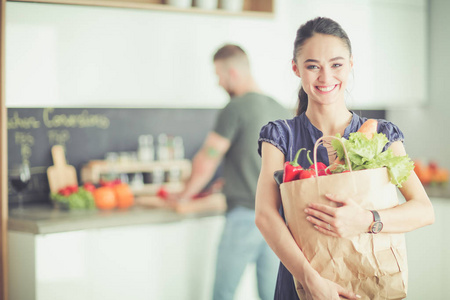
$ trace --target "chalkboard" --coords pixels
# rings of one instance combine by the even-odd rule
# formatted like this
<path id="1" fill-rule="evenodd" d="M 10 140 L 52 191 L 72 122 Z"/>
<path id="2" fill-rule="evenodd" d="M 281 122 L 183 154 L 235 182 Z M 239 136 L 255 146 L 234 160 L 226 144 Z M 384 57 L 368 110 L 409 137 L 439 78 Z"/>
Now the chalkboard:
<path id="1" fill-rule="evenodd" d="M 32 179 L 24 193 L 24 202 L 48 202 L 49 189 L 46 171 L 49 165 L 53 165 L 51 154 L 51 147 L 56 144 L 64 145 L 66 149 L 66 157 L 68 164 L 75 166 L 79 174 L 82 166 L 91 160 L 104 159 L 106 152 L 129 152 L 136 151 L 138 147 L 138 136 L 145 134 L 152 134 L 155 138 L 161 133 L 174 136 L 179 136 L 183 138 L 186 158 L 192 158 L 201 145 L 208 132 L 213 128 L 218 109 L 168 109 L 122 108 L 9 108 L 7 112 L 8 118 L 8 163 L 10 167 L 17 163 L 24 161 L 28 161 L 32 172 Z M 14 206 L 17 201 L 17 195 L 9 185 L 9 202 Z"/>

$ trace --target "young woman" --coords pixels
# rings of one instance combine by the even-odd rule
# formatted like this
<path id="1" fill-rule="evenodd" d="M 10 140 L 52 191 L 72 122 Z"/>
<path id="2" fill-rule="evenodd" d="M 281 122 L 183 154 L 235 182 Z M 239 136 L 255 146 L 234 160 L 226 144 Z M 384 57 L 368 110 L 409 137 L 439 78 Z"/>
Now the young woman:
<path id="1" fill-rule="evenodd" d="M 338 133 L 347 139 L 351 132 L 357 131 L 366 119 L 358 116 L 346 108 L 344 96 L 353 61 L 350 41 L 344 30 L 333 20 L 326 18 L 317 18 L 307 22 L 299 28 L 294 45 L 292 68 L 294 72 L 301 80 L 297 116 L 292 119 L 271 122 L 262 128 L 259 140 L 259 149 L 262 159 L 262 166 L 258 183 L 256 198 L 256 224 L 269 245 L 281 260 L 278 275 L 275 299 L 298 299 L 292 276 L 301 283 L 309 299 L 337 299 L 341 296 L 350 299 L 360 298 L 352 291 L 344 290 L 341 286 L 320 276 L 311 266 L 294 240 L 285 223 L 279 189 L 273 177 L 274 171 L 282 169 L 285 161 L 291 161 L 296 150 L 302 148 L 313 149 L 315 141 L 323 136 L 333 136 Z M 374 216 L 345 195 L 334 195 L 327 198 L 340 204 L 338 208 L 317 204 L 307 210 L 308 220 L 322 234 L 339 237 L 351 237 L 368 231 Z M 377 211 L 384 225 L 383 232 L 392 233 L 407 232 L 434 222 L 434 213 L 428 195 L 413 171 L 400 190 L 406 200 L 404 204 L 388 209 Z M 378 132 L 384 133 L 390 141 L 386 147 L 390 147 L 396 155 L 405 155 L 403 144 L 403 135 L 397 126 L 384 120 L 378 120 Z M 330 143 L 326 143 L 318 149 L 318 160 L 328 164 L 337 157 Z M 303 157 L 299 165 L 310 165 Z"/>

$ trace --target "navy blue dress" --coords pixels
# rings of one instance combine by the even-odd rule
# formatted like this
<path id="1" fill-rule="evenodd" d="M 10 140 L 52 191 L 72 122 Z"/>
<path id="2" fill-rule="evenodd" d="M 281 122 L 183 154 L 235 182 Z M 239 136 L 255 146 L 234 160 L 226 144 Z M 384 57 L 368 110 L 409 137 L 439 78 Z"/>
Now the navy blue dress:
<path id="1" fill-rule="evenodd" d="M 288 120 L 279 120 L 270 122 L 261 129 L 260 136 L 258 142 L 258 152 L 261 156 L 261 148 L 262 142 L 267 142 L 277 147 L 285 155 L 285 161 L 292 161 L 298 149 L 305 148 L 312 151 L 317 140 L 324 134 L 310 122 L 305 113 Z M 297 300 L 298 298 L 292 276 L 285 266 L 280 262 L 274 298 L 276 300 Z M 404 141 L 404 135 L 397 126 L 392 123 L 385 120 L 379 119 L 377 133 L 384 133 L 390 142 L 385 146 L 385 151 L 394 141 Z M 356 132 L 368 118 L 363 118 L 352 112 L 353 115 L 350 123 L 344 131 L 344 136 L 347 140 L 350 133 Z M 324 146 L 320 145 L 317 152 L 317 160 L 329 166 L 328 152 Z M 309 162 L 306 155 L 301 155 L 299 159 L 299 164 L 303 166 L 309 166 Z M 280 212 L 284 219 L 283 208 L 281 206 Z"/>

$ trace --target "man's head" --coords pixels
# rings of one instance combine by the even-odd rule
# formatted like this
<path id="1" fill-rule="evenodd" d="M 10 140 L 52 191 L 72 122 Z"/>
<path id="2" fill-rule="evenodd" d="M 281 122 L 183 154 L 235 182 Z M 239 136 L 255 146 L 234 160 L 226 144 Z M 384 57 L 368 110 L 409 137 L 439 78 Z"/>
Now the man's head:
<path id="1" fill-rule="evenodd" d="M 243 49 L 236 45 L 227 44 L 218 49 L 213 58 L 216 72 L 219 79 L 219 85 L 224 88 L 227 93 L 232 97 L 239 93 L 240 86 L 246 82 L 250 76 L 250 72 L 249 61 L 247 56 Z"/>

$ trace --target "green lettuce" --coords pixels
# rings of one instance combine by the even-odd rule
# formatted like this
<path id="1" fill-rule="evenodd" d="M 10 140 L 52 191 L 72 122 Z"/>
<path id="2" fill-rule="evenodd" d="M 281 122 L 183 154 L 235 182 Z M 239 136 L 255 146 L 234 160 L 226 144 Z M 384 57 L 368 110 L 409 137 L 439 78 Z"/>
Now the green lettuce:
<path id="1" fill-rule="evenodd" d="M 376 168 L 387 167 L 389 174 L 391 183 L 399 187 L 403 187 L 401 184 L 407 180 L 411 172 L 414 168 L 414 164 L 408 155 L 400 156 L 395 156 L 391 148 L 383 152 L 383 148 L 389 141 L 383 133 L 374 134 L 373 139 L 368 139 L 364 133 L 355 132 L 350 134 L 348 140 L 342 137 L 338 133 L 337 137 L 344 143 L 351 164 L 352 170 L 374 169 Z M 345 162 L 346 169 L 348 169 L 348 164 L 345 158 L 344 148 L 339 140 L 333 140 L 332 145 L 337 152 L 339 159 Z"/>
<path id="2" fill-rule="evenodd" d="M 61 203 L 65 209 L 95 209 L 96 207 L 94 199 L 93 194 L 82 187 L 79 187 L 78 191 L 68 196 L 64 196 L 57 193 L 51 193 L 50 196 L 51 200 Z"/>

